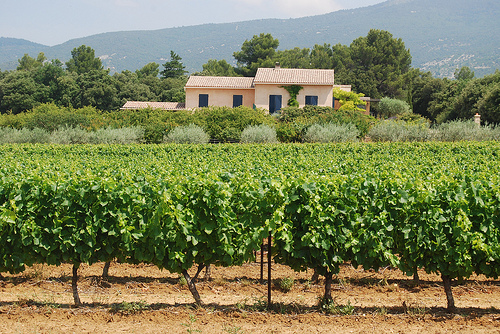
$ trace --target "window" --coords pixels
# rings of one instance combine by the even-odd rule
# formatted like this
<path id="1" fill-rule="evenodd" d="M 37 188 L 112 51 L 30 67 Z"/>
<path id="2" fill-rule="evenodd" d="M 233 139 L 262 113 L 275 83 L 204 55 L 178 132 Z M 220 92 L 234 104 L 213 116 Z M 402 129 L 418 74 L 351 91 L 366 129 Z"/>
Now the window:
<path id="1" fill-rule="evenodd" d="M 233 95 L 233 108 L 236 107 L 241 106 L 243 103 L 243 96 L 241 95 Z"/>
<path id="2" fill-rule="evenodd" d="M 308 105 L 318 105 L 318 96 L 305 96 L 305 104 Z"/>
<path id="3" fill-rule="evenodd" d="M 272 113 L 276 112 L 280 110 L 281 110 L 282 104 L 282 96 L 280 95 L 270 95 L 269 98 L 269 112 Z"/>
<path id="4" fill-rule="evenodd" d="M 200 109 L 202 107 L 207 107 L 208 105 L 208 96 L 209 98 L 208 94 L 199 94 L 199 105 Z"/>

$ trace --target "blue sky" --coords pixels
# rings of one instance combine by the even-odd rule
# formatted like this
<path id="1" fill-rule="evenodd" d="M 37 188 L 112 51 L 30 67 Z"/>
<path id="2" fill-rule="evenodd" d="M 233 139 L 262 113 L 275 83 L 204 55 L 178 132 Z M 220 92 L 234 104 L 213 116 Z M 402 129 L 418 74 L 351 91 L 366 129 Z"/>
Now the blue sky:
<path id="1" fill-rule="evenodd" d="M 343 9 L 359 8 L 383 2 L 386 0 L 181 0 L 40 0 L 2 0 L 0 18 L 0 37 L 20 38 L 51 46 L 76 38 L 107 32 L 133 30 L 151 30 L 208 23 L 219 23 L 270 18 L 293 18 L 327 13 Z"/>

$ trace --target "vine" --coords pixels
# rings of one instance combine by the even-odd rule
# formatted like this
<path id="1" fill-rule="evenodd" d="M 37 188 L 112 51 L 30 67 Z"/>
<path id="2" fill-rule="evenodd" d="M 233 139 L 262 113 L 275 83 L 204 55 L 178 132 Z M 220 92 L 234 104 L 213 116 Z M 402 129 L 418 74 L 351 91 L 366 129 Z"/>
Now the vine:
<path id="1" fill-rule="evenodd" d="M 303 89 L 303 87 L 298 85 L 291 85 L 289 86 L 280 86 L 283 88 L 290 94 L 290 98 L 287 103 L 288 106 L 293 107 L 299 107 L 299 104 L 297 100 L 297 96 L 299 92 L 299 91 Z"/>

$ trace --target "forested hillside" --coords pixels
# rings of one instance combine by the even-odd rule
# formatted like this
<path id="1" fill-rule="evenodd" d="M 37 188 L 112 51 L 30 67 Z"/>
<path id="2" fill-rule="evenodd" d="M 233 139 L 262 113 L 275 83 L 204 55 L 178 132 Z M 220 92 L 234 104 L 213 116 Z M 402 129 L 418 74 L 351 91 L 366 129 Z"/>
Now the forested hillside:
<path id="1" fill-rule="evenodd" d="M 91 46 L 102 60 L 105 67 L 114 72 L 138 69 L 150 62 L 162 62 L 167 59 L 170 50 L 175 50 L 183 59 L 188 72 L 200 71 L 202 65 L 210 59 L 224 59 L 231 62 L 233 52 L 238 51 L 243 41 L 261 33 L 270 33 L 280 41 L 280 49 L 301 48 L 312 48 L 316 44 L 347 45 L 360 36 L 365 36 L 370 29 L 386 30 L 403 40 L 412 53 L 413 66 L 428 71 L 439 77 L 452 77 L 456 68 L 467 66 L 473 69 L 478 77 L 493 73 L 499 66 L 498 45 L 500 45 L 500 2 L 492 0 L 467 1 L 463 0 L 391 0 L 377 5 L 351 10 L 345 10 L 317 16 L 282 20 L 275 19 L 171 28 L 154 31 L 134 31 L 107 33 L 71 40 L 63 44 L 47 48 L 43 46 L 23 43 L 8 52 L 0 45 L 0 69 L 15 69 L 17 59 L 27 53 L 34 56 L 42 50 L 49 59 L 57 58 L 66 62 L 72 49 L 83 44 Z"/>

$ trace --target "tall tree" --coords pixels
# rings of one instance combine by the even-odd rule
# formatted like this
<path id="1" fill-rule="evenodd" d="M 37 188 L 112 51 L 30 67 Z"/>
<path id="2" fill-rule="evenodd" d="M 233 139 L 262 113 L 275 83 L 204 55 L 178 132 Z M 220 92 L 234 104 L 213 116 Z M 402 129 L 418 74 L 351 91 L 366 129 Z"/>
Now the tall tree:
<path id="1" fill-rule="evenodd" d="M 45 56 L 43 52 L 40 52 L 37 57 L 36 59 L 31 57 L 27 54 L 25 54 L 22 58 L 18 60 L 19 64 L 17 68 L 17 70 L 33 71 L 39 70 L 38 69 L 43 66 L 44 62 L 48 59 Z"/>
<path id="2" fill-rule="evenodd" d="M 246 76 L 254 76 L 259 67 L 273 66 L 273 58 L 279 45 L 278 39 L 274 39 L 272 35 L 262 33 L 259 35 L 254 35 L 251 40 L 247 40 L 242 44 L 241 51 L 235 52 L 234 51 L 233 56 L 237 61 L 237 72 Z"/>
<path id="3" fill-rule="evenodd" d="M 170 61 L 169 61 L 164 64 L 163 65 L 164 69 L 161 73 L 162 78 L 179 78 L 185 75 L 187 72 L 185 69 L 185 67 L 182 62 L 182 58 L 177 54 L 173 51 L 170 51 Z"/>
<path id="4" fill-rule="evenodd" d="M 31 109 L 38 104 L 43 101 L 46 91 L 45 87 L 37 84 L 30 73 L 26 71 L 12 71 L 5 76 L 0 82 L 0 112 L 3 113 L 10 111 L 15 114 Z"/>
<path id="5" fill-rule="evenodd" d="M 75 72 L 79 74 L 87 73 L 94 70 L 102 70 L 103 66 L 101 60 L 97 57 L 95 57 L 95 52 L 90 46 L 81 45 L 81 46 L 73 49 L 71 53 L 72 57 L 66 64 L 68 72 Z"/>
<path id="6" fill-rule="evenodd" d="M 157 77 L 159 73 L 159 64 L 155 63 L 156 62 L 152 62 L 147 64 L 140 69 L 136 71 L 137 76 L 142 79 L 143 78 L 151 76 L 152 77 Z"/>
<path id="7" fill-rule="evenodd" d="M 411 56 L 402 39 L 394 38 L 392 34 L 384 30 L 371 29 L 366 37 L 361 37 L 353 41 L 350 46 L 350 57 L 352 62 L 347 69 L 350 83 L 356 91 L 365 93 L 366 96 L 377 98 L 385 97 L 398 98 L 404 98 L 404 92 L 401 88 L 401 76 L 410 70 L 411 66 Z"/>
<path id="8" fill-rule="evenodd" d="M 454 78 L 457 80 L 462 80 L 466 81 L 471 80 L 475 77 L 475 73 L 469 67 L 465 66 L 464 66 L 459 69 L 456 69 L 454 73 Z"/>
<path id="9" fill-rule="evenodd" d="M 233 66 L 232 66 L 225 60 L 220 60 L 218 61 L 214 59 L 210 59 L 207 63 L 202 65 L 203 69 L 201 73 L 198 73 L 198 75 L 207 76 L 226 76 L 231 77 L 238 76 Z"/>

